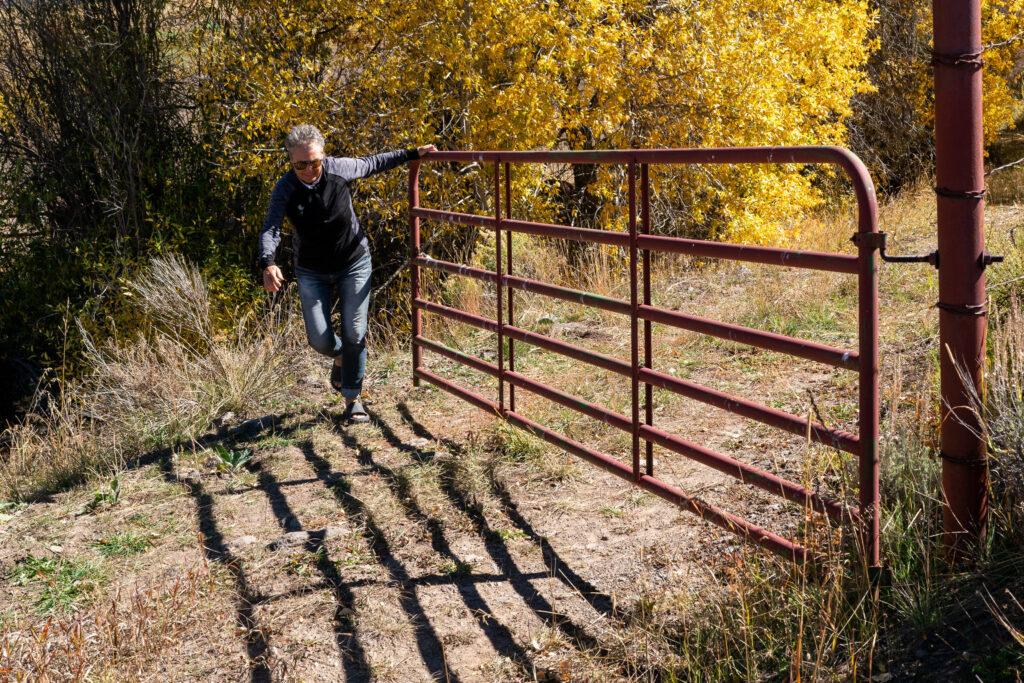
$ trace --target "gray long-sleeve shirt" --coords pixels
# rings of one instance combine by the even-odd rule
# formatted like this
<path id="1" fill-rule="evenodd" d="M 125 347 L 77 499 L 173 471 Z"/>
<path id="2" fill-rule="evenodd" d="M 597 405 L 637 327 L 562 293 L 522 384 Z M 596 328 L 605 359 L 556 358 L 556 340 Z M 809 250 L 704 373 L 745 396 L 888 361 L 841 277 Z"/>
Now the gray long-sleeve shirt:
<path id="1" fill-rule="evenodd" d="M 293 244 L 297 266 L 320 272 L 332 272 L 343 268 L 362 246 L 367 248 L 367 238 L 355 214 L 351 199 L 350 182 L 388 170 L 418 157 L 417 149 L 405 149 L 356 158 L 342 157 L 325 157 L 320 178 L 311 188 L 302 183 L 292 170 L 281 177 L 274 187 L 259 239 L 259 260 L 261 269 L 274 264 L 276 251 L 280 243 L 283 219 L 287 216 L 293 227 Z"/>

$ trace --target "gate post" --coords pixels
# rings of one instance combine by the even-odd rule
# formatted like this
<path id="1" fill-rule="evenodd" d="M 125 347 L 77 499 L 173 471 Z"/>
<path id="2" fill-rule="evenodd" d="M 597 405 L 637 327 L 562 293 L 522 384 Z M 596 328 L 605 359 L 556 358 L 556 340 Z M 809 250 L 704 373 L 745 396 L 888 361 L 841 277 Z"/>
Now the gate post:
<path id="1" fill-rule="evenodd" d="M 984 537 L 986 523 L 988 478 L 986 444 L 972 398 L 981 395 L 987 322 L 985 306 L 985 264 L 983 224 L 984 192 L 982 107 L 982 57 L 980 0 L 933 0 L 936 180 L 939 266 L 939 314 L 941 370 L 941 429 L 942 487 L 945 500 L 944 519 L 944 540 L 957 556 Z"/>

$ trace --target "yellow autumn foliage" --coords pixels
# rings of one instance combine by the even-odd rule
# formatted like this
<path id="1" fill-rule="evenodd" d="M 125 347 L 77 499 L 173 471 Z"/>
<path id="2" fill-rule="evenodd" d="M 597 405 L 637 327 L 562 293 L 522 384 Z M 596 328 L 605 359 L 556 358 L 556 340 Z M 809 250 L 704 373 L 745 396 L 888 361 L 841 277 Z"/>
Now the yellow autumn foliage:
<path id="1" fill-rule="evenodd" d="M 573 0 L 522 4 L 519 0 L 350 3 L 342 0 L 304 0 L 289 3 L 228 0 L 220 29 L 211 34 L 202 99 L 218 135 L 208 143 L 224 179 L 241 186 L 256 182 L 268 192 L 273 178 L 285 170 L 281 141 L 289 126 L 302 122 L 317 124 L 328 137 L 328 153 L 358 155 L 384 148 L 435 142 L 441 149 L 581 149 L 758 145 L 843 144 L 852 95 L 870 88 L 861 70 L 872 46 L 867 38 L 872 16 L 865 1 L 709 0 L 698 4 L 671 0 L 654 6 L 643 0 Z M 794 214 L 821 202 L 814 175 L 792 167 L 681 168 L 652 174 L 653 188 L 670 219 L 658 229 L 677 234 L 699 234 L 753 242 L 785 242 Z M 557 198 L 543 182 L 550 172 L 531 167 L 517 171 L 514 191 L 536 219 L 557 213 Z M 401 214 L 405 199 L 400 177 L 393 173 L 365 184 L 381 223 L 402 231 Z M 622 212 L 614 208 L 622 187 L 622 169 L 602 168 L 586 190 L 602 208 L 600 224 L 621 228 Z M 461 179 L 456 191 L 425 179 L 426 193 L 436 199 L 487 194 L 488 172 Z"/>
<path id="2" fill-rule="evenodd" d="M 991 143 L 1000 132 L 1013 125 L 1021 113 L 1022 97 L 1021 82 L 1015 68 L 1017 56 L 1024 44 L 1024 0 L 982 0 L 982 35 L 984 68 L 983 73 L 984 106 L 983 110 L 985 143 Z M 929 55 L 918 54 L 909 56 L 916 74 L 917 85 L 916 92 L 906 94 L 915 98 L 915 105 L 922 124 L 930 130 L 934 121 L 933 73 L 929 61 Z M 899 3 L 908 3 L 910 11 L 903 10 L 903 15 L 917 17 L 916 31 L 922 44 L 932 45 L 932 0 L 898 0 Z M 906 59 L 907 56 L 896 53 L 891 59 Z"/>

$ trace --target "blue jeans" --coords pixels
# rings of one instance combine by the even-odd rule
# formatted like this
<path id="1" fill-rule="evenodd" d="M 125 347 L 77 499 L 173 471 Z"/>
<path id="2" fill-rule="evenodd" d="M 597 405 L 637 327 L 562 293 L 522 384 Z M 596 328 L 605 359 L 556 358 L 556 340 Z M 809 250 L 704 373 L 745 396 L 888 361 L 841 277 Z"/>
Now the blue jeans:
<path id="1" fill-rule="evenodd" d="M 296 267 L 295 271 L 307 337 L 310 345 L 319 353 L 334 358 L 340 356 L 342 361 L 342 394 L 347 400 L 359 397 L 365 372 L 366 350 L 365 346 L 372 266 L 369 250 L 365 249 L 362 255 L 357 257 L 345 268 L 336 272 L 324 273 Z M 340 302 L 341 317 L 340 338 L 335 332 L 331 320 L 332 314 Z"/>

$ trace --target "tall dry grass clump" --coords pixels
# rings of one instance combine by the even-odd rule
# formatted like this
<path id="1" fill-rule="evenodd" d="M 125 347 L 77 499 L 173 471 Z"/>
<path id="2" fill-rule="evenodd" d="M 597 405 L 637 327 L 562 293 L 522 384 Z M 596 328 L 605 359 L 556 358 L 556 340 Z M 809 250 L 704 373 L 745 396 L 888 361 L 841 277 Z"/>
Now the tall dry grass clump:
<path id="1" fill-rule="evenodd" d="M 986 381 L 985 410 L 983 414 L 990 446 L 992 492 L 992 530 L 995 535 L 992 541 L 1010 548 L 1024 549 L 1024 314 L 1019 297 L 1011 296 L 1006 314 L 994 316 L 991 347 L 992 363 Z"/>
<path id="2" fill-rule="evenodd" d="M 154 258 L 148 269 L 128 284 L 143 324 L 137 337 L 128 341 L 112 339 L 99 343 L 78 326 L 84 339 L 87 374 L 80 381 L 59 383 L 56 399 L 39 405 L 25 421 L 4 434 L 10 449 L 0 462 L 0 498 L 27 499 L 80 481 L 91 473 L 118 467 L 124 460 L 161 445 L 192 439 L 208 429 L 215 418 L 228 412 L 246 414 L 257 410 L 292 384 L 290 350 L 297 341 L 288 300 L 260 316 L 241 315 L 233 329 L 223 334 L 215 328 L 210 293 L 198 269 L 174 255 Z"/>

